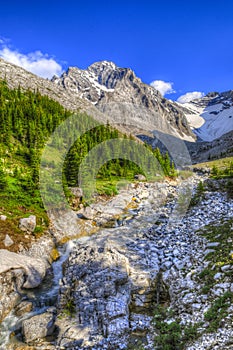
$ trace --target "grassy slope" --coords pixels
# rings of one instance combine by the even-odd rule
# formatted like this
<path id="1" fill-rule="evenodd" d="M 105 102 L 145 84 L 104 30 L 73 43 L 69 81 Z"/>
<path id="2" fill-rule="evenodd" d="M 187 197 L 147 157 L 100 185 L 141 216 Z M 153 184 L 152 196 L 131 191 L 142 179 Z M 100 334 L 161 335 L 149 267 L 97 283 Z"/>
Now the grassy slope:
<path id="1" fill-rule="evenodd" d="M 200 163 L 193 165 L 193 168 L 203 168 L 208 167 L 206 168 L 211 168 L 215 166 L 220 169 L 224 169 L 229 166 L 230 162 L 232 162 L 233 161 L 233 157 L 225 157 L 227 158 L 223 158 L 211 161 Z"/>
<path id="2" fill-rule="evenodd" d="M 38 190 L 31 191 L 27 188 L 22 188 L 22 180 L 26 180 L 31 173 L 31 169 L 22 156 L 18 154 L 17 150 L 19 145 L 17 141 L 13 140 L 10 152 L 9 148 L 1 144 L 0 149 L 0 154 L 5 156 L 1 158 L 3 163 L 3 168 L 6 175 L 7 185 L 5 189 L 0 191 L 0 215 L 6 215 L 8 220 L 4 221 L 0 220 L 0 250 L 5 248 L 3 241 L 7 233 L 12 238 L 15 243 L 8 249 L 12 251 L 18 251 L 21 243 L 25 246 L 29 245 L 32 239 L 40 236 L 44 230 L 48 227 L 48 219 L 43 207 Z M 29 216 L 31 215 L 36 215 L 37 219 L 37 226 L 33 235 L 29 236 L 27 235 L 18 228 L 20 218 Z"/>

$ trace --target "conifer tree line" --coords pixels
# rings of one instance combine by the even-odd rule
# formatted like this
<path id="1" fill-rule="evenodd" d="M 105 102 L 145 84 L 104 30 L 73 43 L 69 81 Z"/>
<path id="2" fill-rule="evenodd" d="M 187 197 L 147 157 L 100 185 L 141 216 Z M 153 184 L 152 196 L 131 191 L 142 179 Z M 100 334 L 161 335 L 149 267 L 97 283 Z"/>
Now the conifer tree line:
<path id="1" fill-rule="evenodd" d="M 59 124 L 71 115 L 71 112 L 66 110 L 57 102 L 46 96 L 42 96 L 38 91 L 23 91 L 19 85 L 18 89 L 10 89 L 5 81 L 0 81 L 0 191 L 6 188 L 10 176 L 20 179 L 20 184 L 23 189 L 32 193 L 38 186 L 39 176 L 40 158 L 43 147 L 51 134 Z M 168 154 L 162 155 L 158 149 L 153 150 L 147 146 L 143 146 L 137 147 L 133 150 L 125 149 L 126 145 L 125 143 L 118 142 L 118 154 L 123 154 L 119 158 L 110 160 L 101 166 L 98 175 L 101 178 L 106 179 L 113 176 L 133 176 L 138 173 L 144 173 L 138 164 L 153 172 L 159 171 L 159 169 L 150 168 L 150 155 L 148 158 L 148 152 L 157 159 L 164 175 L 169 176 L 175 176 L 175 171 L 174 166 L 170 159 Z M 130 139 L 108 124 L 106 125 L 97 125 L 89 131 L 84 133 L 72 146 L 64 162 L 64 182 L 69 186 L 78 186 L 78 170 L 81 163 L 91 149 L 104 141 L 120 138 L 121 139 Z M 11 171 L 5 168 L 5 159 L 11 159 L 13 164 L 15 159 L 25 165 L 25 174 L 17 174 L 17 166 Z M 124 153 L 134 152 L 141 147 L 147 147 L 147 155 L 143 161 L 142 156 L 143 152 L 139 151 L 138 158 L 140 161 L 136 163 L 124 158 Z M 62 139 L 58 137 L 54 142 L 58 150 L 63 148 Z M 86 121 L 85 114 L 78 113 L 77 116 L 84 125 Z M 53 160 L 50 160 L 49 166 L 52 166 Z M 69 137 L 70 130 L 67 130 L 67 137 Z M 95 162 L 94 158 L 91 162 Z"/>

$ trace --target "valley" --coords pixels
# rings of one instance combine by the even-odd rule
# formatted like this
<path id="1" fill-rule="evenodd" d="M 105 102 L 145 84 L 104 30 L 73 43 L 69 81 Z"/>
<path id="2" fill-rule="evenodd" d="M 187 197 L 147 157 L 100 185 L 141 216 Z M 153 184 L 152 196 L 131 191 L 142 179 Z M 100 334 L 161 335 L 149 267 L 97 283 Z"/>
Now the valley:
<path id="1" fill-rule="evenodd" d="M 233 150 L 232 91 L 221 93 L 210 93 L 199 99 L 183 104 L 166 99 L 153 87 L 142 82 L 130 68 L 121 68 L 108 61 L 96 62 L 84 70 L 72 66 L 59 77 L 54 77 L 50 80 L 38 77 L 0 58 L 0 191 L 0 349 L 17 350 L 103 349 L 150 350 L 230 350 L 233 346 L 232 329 L 233 271 L 233 169 L 232 162 Z"/>

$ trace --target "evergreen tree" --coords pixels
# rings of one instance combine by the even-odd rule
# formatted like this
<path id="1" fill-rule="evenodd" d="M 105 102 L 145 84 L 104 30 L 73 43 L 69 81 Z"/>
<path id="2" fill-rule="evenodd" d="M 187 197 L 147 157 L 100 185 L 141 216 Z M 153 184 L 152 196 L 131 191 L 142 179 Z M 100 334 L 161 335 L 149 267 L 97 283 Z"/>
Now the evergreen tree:
<path id="1" fill-rule="evenodd" d="M 2 166 L 0 166 L 0 189 L 1 191 L 5 190 L 7 186 L 7 182 L 5 174 L 2 168 Z"/>
<path id="2" fill-rule="evenodd" d="M 16 158 L 21 166 L 15 165 L 15 168 L 11 169 L 14 176 L 17 180 L 17 185 L 24 190 L 33 194 L 38 187 L 40 160 L 41 152 L 46 142 L 51 134 L 71 113 L 63 108 L 60 104 L 46 96 L 42 96 L 39 92 L 24 91 L 19 87 L 14 90 L 9 89 L 5 81 L 0 81 L 0 156 L 8 160 Z M 153 175 L 157 172 L 154 161 L 155 157 L 161 165 L 165 175 L 169 176 L 173 176 L 175 172 L 174 163 L 171 164 L 168 153 L 163 156 L 158 148 L 153 151 L 149 146 L 144 147 L 138 143 L 132 150 L 130 144 L 123 141 L 131 139 L 137 142 L 132 135 L 128 136 L 122 134 L 107 123 L 107 125 L 100 125 L 92 120 L 84 114 L 77 114 L 77 127 L 74 125 L 67 125 L 62 136 L 58 136 L 54 141 L 52 146 L 59 151 L 65 148 L 64 139 L 71 144 L 73 144 L 65 160 L 63 169 L 64 183 L 68 186 L 78 186 L 78 175 L 80 165 L 93 147 L 106 141 L 118 138 L 120 140 L 115 144 L 111 143 L 96 155 L 95 152 L 86 169 L 87 176 L 93 175 L 95 170 L 101 167 L 98 174 L 99 178 L 109 179 L 113 176 L 133 177 L 137 173 L 147 172 Z M 7 187 L 6 175 L 0 166 L 0 189 L 2 190 Z M 78 127 L 81 135 L 79 139 L 75 140 L 76 131 Z M 118 159 L 113 159 L 103 164 L 106 159 L 111 159 L 114 154 L 118 154 Z M 53 160 L 49 160 L 47 166 L 53 167 Z M 20 169 L 25 167 L 25 174 L 20 174 Z M 131 161 L 125 158 L 126 154 Z M 117 150 L 112 148 L 117 146 Z"/>

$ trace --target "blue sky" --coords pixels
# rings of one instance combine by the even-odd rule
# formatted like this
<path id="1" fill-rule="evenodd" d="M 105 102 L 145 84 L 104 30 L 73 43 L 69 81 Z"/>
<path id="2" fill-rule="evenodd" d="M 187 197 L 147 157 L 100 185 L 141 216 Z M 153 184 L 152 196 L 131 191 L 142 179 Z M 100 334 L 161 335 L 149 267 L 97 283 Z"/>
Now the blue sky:
<path id="1" fill-rule="evenodd" d="M 174 99 L 188 92 L 198 91 L 206 93 L 212 91 L 225 91 L 233 88 L 233 2 L 228 0 L 220 1 L 213 0 L 179 1 L 150 1 L 146 0 L 122 1 L 65 1 L 43 0 L 35 2 L 29 1 L 12 1 L 8 2 L 4 0 L 1 4 L 0 19 L 0 52 L 1 56 L 10 60 L 18 59 L 19 65 L 23 63 L 30 69 L 48 76 L 54 72 L 58 73 L 70 66 L 77 66 L 84 69 L 93 62 L 100 60 L 110 60 L 122 67 L 131 67 L 141 79 L 148 84 L 156 80 L 170 83 L 170 92 L 175 89 L 176 93 L 166 94 L 166 97 Z"/>

